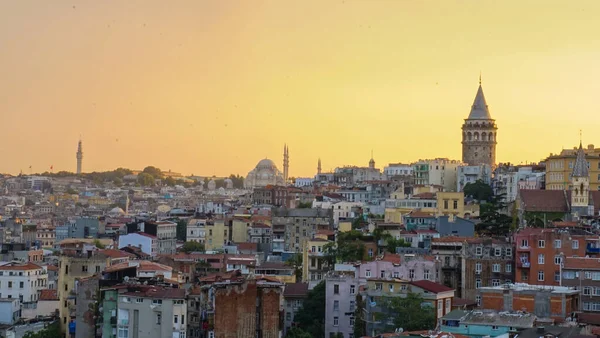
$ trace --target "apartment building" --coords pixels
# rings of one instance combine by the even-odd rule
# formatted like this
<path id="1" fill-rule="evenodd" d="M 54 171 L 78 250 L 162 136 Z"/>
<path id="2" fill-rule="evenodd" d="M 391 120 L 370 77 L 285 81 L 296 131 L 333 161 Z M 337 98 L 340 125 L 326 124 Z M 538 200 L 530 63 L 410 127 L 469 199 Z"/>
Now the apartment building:
<path id="1" fill-rule="evenodd" d="M 185 337 L 187 330 L 187 304 L 185 290 L 155 285 L 120 284 L 113 287 L 101 290 L 100 300 L 102 311 L 100 324 L 102 329 L 102 337 L 125 337 L 140 338 Z"/>
<path id="2" fill-rule="evenodd" d="M 571 287 L 580 291 L 580 302 L 574 306 L 576 311 L 593 312 L 600 312 L 600 262 L 598 258 L 578 257 L 565 257 L 563 262 L 561 278 L 561 285 L 567 287 Z"/>
<path id="3" fill-rule="evenodd" d="M 21 311 L 21 313 L 30 317 L 35 317 L 36 313 L 37 304 L 40 292 L 48 288 L 48 275 L 46 266 L 40 266 L 30 262 L 26 263 L 8 263 L 0 266 L 0 299 L 18 299 Z"/>
<path id="4" fill-rule="evenodd" d="M 298 253 L 302 252 L 308 240 L 312 239 L 319 230 L 333 230 L 333 213 L 331 209 L 309 208 L 311 209 L 290 209 L 281 208 L 272 210 L 272 219 L 273 229 L 281 225 L 285 226 L 285 251 L 294 251 Z"/>

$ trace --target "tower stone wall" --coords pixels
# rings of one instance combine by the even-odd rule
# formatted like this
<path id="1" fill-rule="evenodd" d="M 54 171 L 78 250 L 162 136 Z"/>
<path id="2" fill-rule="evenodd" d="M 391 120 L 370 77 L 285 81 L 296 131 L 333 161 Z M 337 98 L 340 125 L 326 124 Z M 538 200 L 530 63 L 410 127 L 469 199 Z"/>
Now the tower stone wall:
<path id="1" fill-rule="evenodd" d="M 481 82 L 469 115 L 462 127 L 462 162 L 471 165 L 480 165 L 485 164 L 495 168 L 496 160 L 497 128 L 495 121 L 491 116 L 484 96 Z"/>

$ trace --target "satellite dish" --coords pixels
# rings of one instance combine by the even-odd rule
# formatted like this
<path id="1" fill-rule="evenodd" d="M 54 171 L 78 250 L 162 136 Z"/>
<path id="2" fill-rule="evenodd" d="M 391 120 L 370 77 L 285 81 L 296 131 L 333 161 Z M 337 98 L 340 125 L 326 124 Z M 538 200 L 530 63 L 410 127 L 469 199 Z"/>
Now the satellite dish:
<path id="1" fill-rule="evenodd" d="M 125 276 L 124 279 L 125 282 L 128 282 L 129 281 L 129 277 L 127 276 Z"/>

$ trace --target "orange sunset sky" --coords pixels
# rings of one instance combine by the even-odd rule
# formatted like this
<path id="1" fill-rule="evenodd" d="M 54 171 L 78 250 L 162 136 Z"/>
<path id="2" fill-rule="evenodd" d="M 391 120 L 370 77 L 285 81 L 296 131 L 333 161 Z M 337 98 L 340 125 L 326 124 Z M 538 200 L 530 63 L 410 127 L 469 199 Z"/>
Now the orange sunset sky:
<path id="1" fill-rule="evenodd" d="M 284 142 L 290 147 L 290 176 L 313 176 L 320 156 L 325 171 L 346 164 L 367 165 L 372 149 L 378 168 L 390 162 L 408 162 L 435 157 L 461 158 L 460 126 L 468 114 L 477 89 L 479 73 L 483 73 L 483 87 L 492 114 L 498 125 L 497 161 L 504 162 L 538 161 L 553 152 L 579 144 L 579 129 L 583 129 L 583 142 L 600 145 L 600 24 L 600 1 L 518 1 L 296 0 L 85 1 L 18 1 L 0 1 L 0 106 L 2 130 L 2 158 L 0 172 L 12 173 L 50 170 L 75 170 L 77 142 L 81 134 L 84 142 L 84 171 L 107 170 L 122 166 L 138 170 L 149 164 L 186 174 L 207 175 L 247 174 L 261 158 L 270 157 L 280 168 Z"/>

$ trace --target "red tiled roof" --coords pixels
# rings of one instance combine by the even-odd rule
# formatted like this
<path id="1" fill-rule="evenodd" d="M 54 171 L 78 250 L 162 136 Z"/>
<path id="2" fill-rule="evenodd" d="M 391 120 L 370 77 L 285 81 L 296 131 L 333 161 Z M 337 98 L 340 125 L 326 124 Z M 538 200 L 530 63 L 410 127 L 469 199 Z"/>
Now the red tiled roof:
<path id="1" fill-rule="evenodd" d="M 57 266 L 53 265 L 47 265 L 47 270 L 50 271 L 59 271 L 59 268 Z"/>
<path id="2" fill-rule="evenodd" d="M 284 297 L 306 297 L 308 293 L 308 283 L 289 283 L 291 284 L 286 284 L 284 290 Z"/>
<path id="3" fill-rule="evenodd" d="M 460 242 L 464 242 L 468 240 L 469 239 L 468 237 L 450 236 L 445 236 L 447 237 L 434 238 L 432 239 L 432 243 L 440 242 L 441 243 L 447 243 Z"/>
<path id="4" fill-rule="evenodd" d="M 235 270 L 227 272 L 217 273 L 207 276 L 198 279 L 202 283 L 213 283 L 219 280 L 228 280 L 236 278 L 240 278 L 241 274 L 239 270 Z"/>
<path id="5" fill-rule="evenodd" d="M 236 246 L 239 251 L 251 251 L 256 252 L 258 248 L 257 243 L 247 242 L 243 242 L 241 243 L 235 243 Z"/>
<path id="6" fill-rule="evenodd" d="M 383 257 L 382 256 L 381 261 L 388 262 L 390 262 L 394 264 L 401 264 L 401 258 L 400 256 L 395 254 L 385 253 Z"/>
<path id="7" fill-rule="evenodd" d="M 123 293 L 123 295 L 139 297 L 155 298 L 168 299 L 181 299 L 185 298 L 185 290 L 176 288 L 167 288 L 151 286 L 152 287 L 144 287 L 140 288 L 137 292 L 135 291 Z"/>
<path id="8" fill-rule="evenodd" d="M 424 193 L 417 194 L 412 196 L 413 198 L 418 199 L 435 199 L 436 197 L 436 193 L 428 192 L 422 192 Z"/>
<path id="9" fill-rule="evenodd" d="M 42 301 L 50 301 L 59 300 L 56 289 L 43 289 L 45 290 L 40 290 L 39 300 Z"/>
<path id="10" fill-rule="evenodd" d="M 520 199 L 524 206 L 524 210 L 530 212 L 569 212 L 569 206 L 568 202 L 570 199 L 570 191 L 556 190 L 519 190 Z"/>
<path id="11" fill-rule="evenodd" d="M 19 263 L 8 263 L 0 266 L 0 271 L 7 271 L 9 270 L 14 271 L 33 270 L 38 269 L 42 269 L 40 266 L 33 263 L 28 262 L 23 264 Z"/>
<path id="12" fill-rule="evenodd" d="M 596 258 L 574 257 L 565 257 L 564 262 L 563 269 L 574 269 L 595 270 L 600 270 L 600 259 Z"/>
<path id="13" fill-rule="evenodd" d="M 418 287 L 424 290 L 434 293 L 438 293 L 451 291 L 455 290 L 444 285 L 427 280 L 421 280 L 419 281 L 414 281 L 410 283 L 410 284 Z"/>
<path id="14" fill-rule="evenodd" d="M 130 253 L 115 249 L 104 249 L 98 251 L 110 258 L 124 258 L 128 257 L 131 258 L 135 258 L 136 256 Z"/>
<path id="15" fill-rule="evenodd" d="M 126 262 L 117 264 L 110 267 L 106 268 L 105 272 L 110 272 L 119 271 L 124 269 L 133 268 L 137 269 L 139 271 L 172 271 L 173 268 L 165 265 L 153 262 L 147 261 L 139 261 L 136 266 L 135 261 Z"/>
<path id="16" fill-rule="evenodd" d="M 255 229 L 264 228 L 262 229 L 268 228 L 272 228 L 268 225 L 263 223 L 253 223 L 255 224 L 251 225 L 251 228 L 257 228 Z"/>

